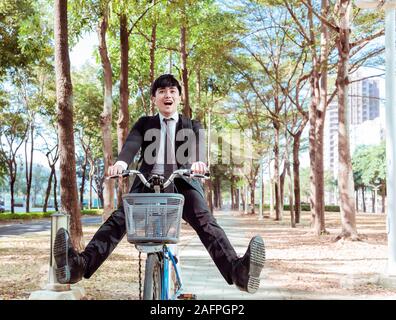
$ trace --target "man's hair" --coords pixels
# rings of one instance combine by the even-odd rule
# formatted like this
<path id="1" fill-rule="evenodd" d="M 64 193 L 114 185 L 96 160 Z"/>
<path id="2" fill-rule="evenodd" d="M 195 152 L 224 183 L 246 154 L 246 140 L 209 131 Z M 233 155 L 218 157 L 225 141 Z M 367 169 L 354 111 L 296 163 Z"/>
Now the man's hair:
<path id="1" fill-rule="evenodd" d="M 160 76 L 153 82 L 153 83 L 151 87 L 151 95 L 155 97 L 156 91 L 159 88 L 173 87 L 173 86 L 177 87 L 178 90 L 180 95 L 182 94 L 182 90 L 180 85 L 179 83 L 173 75 L 169 74 L 164 74 Z"/>

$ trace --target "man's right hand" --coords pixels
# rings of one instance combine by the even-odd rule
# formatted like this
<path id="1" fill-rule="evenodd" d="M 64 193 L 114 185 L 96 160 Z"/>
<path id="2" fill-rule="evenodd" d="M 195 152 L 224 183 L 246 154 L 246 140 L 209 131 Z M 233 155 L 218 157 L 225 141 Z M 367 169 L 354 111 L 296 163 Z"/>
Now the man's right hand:
<path id="1" fill-rule="evenodd" d="M 109 167 L 108 170 L 108 175 L 110 176 L 114 175 L 118 175 L 122 173 L 124 169 L 121 165 L 117 164 L 113 164 L 115 165 Z"/>

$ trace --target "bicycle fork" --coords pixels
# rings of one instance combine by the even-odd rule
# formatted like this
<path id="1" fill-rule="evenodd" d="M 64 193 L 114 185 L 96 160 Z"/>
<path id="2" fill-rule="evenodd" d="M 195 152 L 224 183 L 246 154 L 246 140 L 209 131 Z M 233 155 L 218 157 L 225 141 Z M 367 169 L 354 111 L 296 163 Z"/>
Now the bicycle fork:
<path id="1" fill-rule="evenodd" d="M 163 254 L 164 258 L 163 263 L 163 274 L 162 281 L 161 300 L 175 300 L 181 293 L 183 289 L 182 281 L 181 279 L 179 266 L 176 262 L 175 258 L 171 250 L 168 246 L 164 245 L 163 248 Z M 177 290 L 172 294 L 170 291 L 170 285 L 172 280 L 171 275 L 170 269 L 172 265 L 175 270 Z"/>

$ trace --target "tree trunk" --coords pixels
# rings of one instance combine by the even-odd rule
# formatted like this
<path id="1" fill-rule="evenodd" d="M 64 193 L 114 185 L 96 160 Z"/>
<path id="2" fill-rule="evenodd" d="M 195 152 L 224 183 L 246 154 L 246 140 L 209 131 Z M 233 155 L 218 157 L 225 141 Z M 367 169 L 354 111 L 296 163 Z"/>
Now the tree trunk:
<path id="1" fill-rule="evenodd" d="M 296 227 L 295 216 L 294 208 L 293 203 L 293 185 L 291 173 L 290 168 L 290 164 L 288 160 L 287 159 L 285 165 L 286 167 L 287 175 L 289 179 L 289 184 L 288 182 L 289 190 L 289 203 L 290 211 L 291 227 L 294 228 Z"/>
<path id="2" fill-rule="evenodd" d="M 279 125 L 277 122 L 273 122 L 273 125 L 275 130 L 274 135 L 275 133 L 274 150 L 274 178 L 275 184 L 274 182 L 275 202 L 275 220 L 277 221 L 282 220 L 282 213 L 283 209 L 281 203 L 282 203 L 281 198 L 280 180 L 279 167 Z"/>
<path id="3" fill-rule="evenodd" d="M 241 196 L 242 204 L 243 212 L 246 212 L 246 200 L 245 193 L 245 189 L 243 186 L 241 192 Z"/>
<path id="4" fill-rule="evenodd" d="M 216 176 L 214 180 L 214 206 L 216 209 L 220 209 L 221 207 L 221 201 L 222 203 L 221 196 L 221 184 L 219 176 Z"/>
<path id="5" fill-rule="evenodd" d="M 54 207 L 55 211 L 59 211 L 57 197 L 57 180 L 56 171 L 54 171 L 54 184 L 53 188 L 54 202 Z"/>
<path id="6" fill-rule="evenodd" d="M 189 96 L 188 79 L 187 56 L 186 45 L 187 39 L 187 28 L 185 24 L 184 23 L 180 29 L 180 44 L 181 62 L 182 82 L 183 88 L 182 92 L 183 108 L 183 114 L 187 117 L 191 118 L 192 114 L 192 111 L 190 107 Z"/>
<path id="7" fill-rule="evenodd" d="M 338 132 L 339 172 L 338 180 L 339 186 L 340 202 L 341 220 L 342 228 L 341 232 L 336 239 L 346 238 L 351 237 L 352 240 L 357 240 L 358 236 L 356 228 L 356 213 L 354 197 L 354 188 L 353 175 L 350 152 L 349 138 L 348 96 L 348 67 L 350 50 L 349 43 L 349 18 L 351 7 L 350 0 L 340 0 L 339 4 L 340 22 L 339 27 L 340 27 L 337 41 L 338 57 L 339 57 L 336 83 L 338 95 L 338 106 L 339 128 Z"/>
<path id="8" fill-rule="evenodd" d="M 284 165 L 281 175 L 280 173 L 280 187 L 281 197 L 280 195 L 281 202 L 281 206 L 283 209 L 284 205 L 284 185 L 286 173 L 287 168 L 286 167 L 286 162 L 285 160 Z"/>
<path id="9" fill-rule="evenodd" d="M 14 214 L 15 212 L 15 208 L 14 191 L 15 179 L 12 179 L 10 182 L 10 187 L 11 201 L 10 199 L 11 203 L 10 203 L 11 205 L 11 213 Z"/>
<path id="10" fill-rule="evenodd" d="M 366 208 L 365 197 L 365 188 L 364 186 L 360 189 L 362 189 L 362 198 L 363 212 L 366 212 Z"/>
<path id="11" fill-rule="evenodd" d="M 300 165 L 299 156 L 300 143 L 301 133 L 299 133 L 293 136 L 293 171 L 294 195 L 294 199 L 295 219 L 295 223 L 300 223 L 301 207 L 301 203 L 300 180 L 300 176 L 299 169 Z"/>
<path id="12" fill-rule="evenodd" d="M 383 185 L 380 190 L 381 190 L 381 202 L 382 206 L 381 211 L 383 213 L 385 213 L 386 199 L 386 185 Z"/>
<path id="13" fill-rule="evenodd" d="M 217 187 L 218 189 L 218 199 L 219 203 L 218 208 L 221 209 L 222 209 L 222 205 L 223 201 L 222 200 L 221 185 L 221 181 L 219 178 Z"/>
<path id="14" fill-rule="evenodd" d="M 43 212 L 47 212 L 48 202 L 51 193 L 52 181 L 55 170 L 55 167 L 51 167 L 51 171 L 49 177 L 46 191 L 44 203 L 43 208 Z"/>
<path id="15" fill-rule="evenodd" d="M 327 233 L 325 226 L 325 210 L 324 187 L 324 129 L 327 101 L 327 85 L 328 63 L 327 61 L 329 53 L 329 33 L 328 28 L 325 23 L 321 22 L 321 37 L 320 60 L 320 75 L 319 90 L 320 100 L 317 106 L 316 114 L 315 135 L 316 139 L 315 150 L 315 167 L 316 179 L 315 183 L 316 189 L 316 199 L 315 210 L 316 208 L 315 216 L 317 217 L 316 233 L 321 234 Z M 329 7 L 328 0 L 322 0 L 321 5 L 321 15 L 327 18 L 329 13 Z"/>
<path id="16" fill-rule="evenodd" d="M 80 208 L 78 204 L 78 197 L 76 175 L 75 145 L 74 140 L 72 93 L 72 84 L 70 74 L 70 66 L 68 42 L 67 0 L 55 0 L 55 8 L 54 12 L 55 22 L 54 30 L 55 38 L 55 63 L 56 85 L 57 108 L 58 124 L 59 148 L 60 169 L 61 179 L 60 183 L 61 189 L 61 201 L 62 211 L 70 215 L 70 232 L 73 245 L 76 249 L 81 250 L 84 246 L 82 235 L 81 218 Z"/>
<path id="17" fill-rule="evenodd" d="M 235 206 L 234 210 L 239 210 L 239 204 L 241 200 L 239 198 L 239 188 L 235 188 Z"/>
<path id="18" fill-rule="evenodd" d="M 91 160 L 91 156 L 89 162 L 90 165 L 89 176 L 89 209 L 92 209 L 92 195 L 93 181 L 93 177 L 95 169 L 94 161 Z"/>
<path id="19" fill-rule="evenodd" d="M 106 39 L 106 33 L 108 26 L 108 5 L 106 5 L 101 17 L 98 30 L 99 44 L 99 50 L 104 76 L 104 105 L 102 114 L 100 116 L 100 124 L 102 132 L 104 160 L 104 175 L 107 176 L 108 169 L 113 163 L 111 130 L 112 114 L 112 69 L 108 54 Z M 103 201 L 104 199 L 103 208 L 103 220 L 106 220 L 111 214 L 114 208 L 114 179 L 104 179 Z"/>
<path id="20" fill-rule="evenodd" d="M 201 70 L 200 66 L 198 66 L 196 72 L 196 78 L 197 76 L 196 83 L 196 103 L 195 110 L 199 111 L 200 112 L 196 112 L 195 118 L 200 122 L 202 122 L 202 120 L 204 117 L 205 112 L 204 108 L 200 107 L 202 106 L 201 91 Z"/>
<path id="21" fill-rule="evenodd" d="M 101 173 L 100 170 L 100 166 L 97 164 L 95 165 L 96 169 L 96 174 L 94 178 L 95 183 L 96 187 L 96 192 L 98 196 L 100 201 L 100 204 L 103 208 L 104 204 L 104 197 L 103 193 L 104 177 Z"/>
<path id="22" fill-rule="evenodd" d="M 317 218 L 316 217 L 316 174 L 315 169 L 316 165 L 315 150 L 315 145 L 316 141 L 315 134 L 316 112 L 316 105 L 318 102 L 317 94 L 315 94 L 317 88 L 318 76 L 316 71 L 314 71 L 311 78 L 311 101 L 309 111 L 309 121 L 310 125 L 309 132 L 309 149 L 310 171 L 310 195 L 311 221 L 311 226 L 316 234 L 320 234 L 320 231 L 315 230 L 316 222 Z"/>
<path id="23" fill-rule="evenodd" d="M 381 212 L 384 213 L 385 213 L 386 198 L 385 194 L 384 196 L 383 194 L 381 198 L 382 198 L 382 205 Z"/>
<path id="24" fill-rule="evenodd" d="M 125 14 L 121 14 L 120 19 L 120 42 L 121 52 L 120 91 L 120 104 L 119 115 L 117 123 L 118 152 L 119 154 L 126 140 L 128 133 L 129 118 L 128 103 L 129 96 L 128 81 L 128 61 L 129 45 L 127 25 L 127 18 Z M 129 189 L 129 178 L 120 178 L 119 181 L 117 196 L 117 207 L 122 206 L 122 194 L 128 193 Z"/>
<path id="25" fill-rule="evenodd" d="M 85 151 L 84 157 L 84 161 L 82 165 L 82 170 L 81 175 L 82 175 L 81 179 L 80 192 L 80 205 L 81 211 L 83 208 L 84 195 L 85 183 L 85 179 L 87 164 L 87 152 Z"/>
<path id="26" fill-rule="evenodd" d="M 214 208 L 217 209 L 218 209 L 218 202 L 219 204 L 218 196 L 217 179 L 219 178 L 215 177 L 214 184 L 214 196 L 213 194 L 214 202 Z"/>
<path id="27" fill-rule="evenodd" d="M 153 22 L 151 35 L 150 50 L 150 81 L 151 85 L 154 82 L 155 78 L 155 60 L 156 40 L 156 36 L 157 24 Z M 155 104 L 150 99 L 151 107 L 151 115 L 154 115 L 156 112 L 155 108 Z"/>
<path id="28" fill-rule="evenodd" d="M 235 206 L 235 199 L 234 188 L 231 182 L 230 188 L 231 202 L 231 209 L 233 210 Z"/>
<path id="29" fill-rule="evenodd" d="M 25 160 L 26 168 L 25 172 L 26 176 L 26 213 L 30 212 L 30 198 L 32 182 L 32 175 L 33 161 L 34 141 L 33 137 L 34 135 L 34 128 L 33 119 L 30 125 L 30 138 L 31 142 L 30 157 L 30 162 L 28 166 L 27 151 L 27 144 L 28 138 L 26 139 L 25 144 Z"/>
<path id="30" fill-rule="evenodd" d="M 313 68 L 311 78 L 311 102 L 309 112 L 310 129 L 309 134 L 310 174 L 311 197 L 310 197 L 312 220 L 312 226 L 315 234 L 319 235 L 327 233 L 325 227 L 324 204 L 324 174 L 323 151 L 323 142 L 324 138 L 323 133 L 327 100 L 327 78 L 328 40 L 329 38 L 327 25 L 321 22 L 321 39 L 320 58 L 317 57 L 315 42 L 311 34 L 313 40 L 311 48 L 313 64 Z M 328 0 L 322 0 L 321 7 L 321 15 L 326 19 L 329 11 Z M 308 11 L 310 26 L 313 29 L 312 11 L 310 8 Z"/>
<path id="31" fill-rule="evenodd" d="M 255 214 L 255 180 L 250 186 L 251 190 L 250 197 L 251 209 L 250 213 L 253 214 Z"/>
<path id="32" fill-rule="evenodd" d="M 235 188 L 234 183 L 235 185 L 235 176 L 232 175 L 231 178 L 230 188 L 231 200 L 231 209 L 233 210 L 235 207 L 235 191 L 234 193 Z"/>
<path id="33" fill-rule="evenodd" d="M 11 213 L 15 213 L 15 200 L 14 196 L 15 192 L 15 183 L 16 179 L 17 169 L 15 158 L 15 154 L 12 159 L 8 161 L 7 162 L 9 170 L 10 182 L 10 192 L 11 200 L 10 198 L 11 203 L 10 204 L 11 208 Z"/>

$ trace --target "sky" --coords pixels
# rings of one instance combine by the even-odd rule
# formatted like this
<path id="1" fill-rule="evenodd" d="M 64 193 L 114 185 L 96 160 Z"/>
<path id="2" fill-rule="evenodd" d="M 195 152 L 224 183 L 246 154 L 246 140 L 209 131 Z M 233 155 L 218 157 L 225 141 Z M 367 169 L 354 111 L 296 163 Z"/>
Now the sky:
<path id="1" fill-rule="evenodd" d="M 78 68 L 82 66 L 87 61 L 95 64 L 95 60 L 92 53 L 98 45 L 98 37 L 96 33 L 92 32 L 90 33 L 86 33 L 79 41 L 76 46 L 74 46 L 70 52 L 70 59 L 72 68 Z"/>

